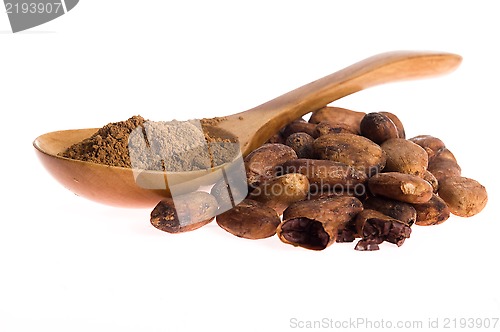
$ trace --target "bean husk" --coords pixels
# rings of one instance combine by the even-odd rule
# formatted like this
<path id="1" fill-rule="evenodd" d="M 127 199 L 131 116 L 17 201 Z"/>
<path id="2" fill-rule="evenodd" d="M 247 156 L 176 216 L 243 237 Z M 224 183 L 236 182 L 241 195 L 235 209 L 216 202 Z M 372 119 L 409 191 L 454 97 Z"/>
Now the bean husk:
<path id="1" fill-rule="evenodd" d="M 283 213 L 283 221 L 277 229 L 277 234 L 281 241 L 285 243 L 313 250 L 322 250 L 335 242 L 339 231 L 363 209 L 362 204 L 359 200 L 353 197 L 343 196 L 338 197 L 329 197 L 306 201 L 297 202 L 289 206 Z"/>

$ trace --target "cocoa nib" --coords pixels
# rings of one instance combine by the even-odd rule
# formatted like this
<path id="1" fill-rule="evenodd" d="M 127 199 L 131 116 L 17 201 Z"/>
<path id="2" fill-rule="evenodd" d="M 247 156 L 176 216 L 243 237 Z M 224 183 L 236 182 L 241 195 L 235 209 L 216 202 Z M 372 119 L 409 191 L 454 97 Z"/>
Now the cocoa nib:
<path id="1" fill-rule="evenodd" d="M 385 241 L 395 244 L 399 247 L 404 243 L 405 239 L 409 238 L 411 233 L 411 228 L 406 224 L 398 220 L 390 218 L 379 217 L 369 212 L 370 210 L 366 210 L 368 218 L 358 217 L 365 219 L 363 221 L 361 236 L 362 238 L 356 245 L 355 250 L 366 251 L 379 250 L 379 244 Z M 368 217 L 368 212 L 371 215 Z"/>
<path id="2" fill-rule="evenodd" d="M 336 242 L 339 243 L 345 243 L 352 242 L 355 240 L 356 236 L 356 231 L 353 223 L 349 222 L 343 229 L 339 229 L 337 235 Z"/>
<path id="3" fill-rule="evenodd" d="M 289 243 L 309 249 L 316 250 L 322 250 L 326 248 L 330 239 L 328 233 L 324 230 L 321 222 L 306 218 L 296 218 L 285 221 L 282 226 L 282 235 Z"/>

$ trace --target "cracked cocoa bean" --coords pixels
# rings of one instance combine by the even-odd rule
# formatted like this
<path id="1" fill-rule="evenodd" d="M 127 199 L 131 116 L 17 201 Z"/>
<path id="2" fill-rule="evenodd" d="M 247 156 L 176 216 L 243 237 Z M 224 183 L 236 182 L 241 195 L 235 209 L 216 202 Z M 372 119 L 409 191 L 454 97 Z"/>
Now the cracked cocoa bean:
<path id="1" fill-rule="evenodd" d="M 406 239 L 410 237 L 411 227 L 399 220 L 392 218 L 374 210 L 369 209 L 365 209 L 357 215 L 355 222 L 357 234 L 357 237 L 361 237 L 361 238 L 356 245 L 355 250 L 364 251 L 368 251 L 379 250 L 379 244 L 385 241 L 395 244 L 399 247 L 403 244 Z"/>
<path id="2" fill-rule="evenodd" d="M 336 241 L 339 231 L 346 227 L 347 223 L 363 210 L 362 203 L 355 197 L 341 196 L 339 197 L 330 197 L 297 202 L 289 206 L 283 213 L 283 221 L 277 229 L 277 234 L 281 241 L 285 243 L 313 250 L 322 250 Z"/>

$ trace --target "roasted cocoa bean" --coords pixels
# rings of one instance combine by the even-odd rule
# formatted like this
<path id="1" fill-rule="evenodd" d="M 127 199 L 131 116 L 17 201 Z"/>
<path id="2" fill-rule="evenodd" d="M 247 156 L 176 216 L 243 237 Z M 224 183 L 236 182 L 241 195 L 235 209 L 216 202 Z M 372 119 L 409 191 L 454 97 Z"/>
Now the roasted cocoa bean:
<path id="1" fill-rule="evenodd" d="M 277 166 L 291 159 L 297 159 L 297 154 L 291 147 L 281 144 L 265 144 L 248 154 L 244 160 L 248 185 L 252 189 L 256 187 L 261 183 L 272 178 L 276 175 L 276 166 Z"/>
<path id="2" fill-rule="evenodd" d="M 436 225 L 440 224 L 447 220 L 450 216 L 450 211 L 445 201 L 435 194 L 433 194 L 432 198 L 428 202 L 420 204 L 415 204 L 414 207 L 417 213 L 417 217 L 416 224 L 421 226 Z"/>
<path id="3" fill-rule="evenodd" d="M 298 132 L 300 133 L 295 133 L 290 135 L 286 140 L 286 145 L 292 148 L 296 153 L 299 158 L 313 158 L 313 146 L 314 138 L 309 134 L 302 132 Z"/>
<path id="4" fill-rule="evenodd" d="M 377 211 L 369 209 L 365 209 L 357 215 L 355 222 L 357 237 L 361 237 L 361 239 L 356 245 L 355 250 L 366 251 L 371 251 L 378 250 L 381 243 L 385 241 L 401 246 L 408 237 L 409 239 L 411 232 L 411 227 L 399 220 L 392 218 Z"/>
<path id="5" fill-rule="evenodd" d="M 348 129 L 351 132 L 355 134 L 359 134 L 360 130 L 360 124 L 361 120 L 365 115 L 367 113 L 354 111 L 348 109 L 337 107 L 332 107 L 328 106 L 320 109 L 312 113 L 309 122 L 317 124 L 323 122 L 328 122 L 333 127 L 340 127 Z"/>
<path id="6" fill-rule="evenodd" d="M 429 183 L 433 188 L 433 192 L 436 193 L 437 193 L 439 185 L 438 181 L 434 175 L 428 170 L 426 170 L 426 172 L 424 174 L 423 179 Z"/>
<path id="7" fill-rule="evenodd" d="M 380 112 L 380 114 L 382 114 L 388 117 L 395 125 L 397 129 L 399 138 L 406 138 L 406 135 L 403 123 L 401 121 L 396 115 L 390 112 Z"/>
<path id="8" fill-rule="evenodd" d="M 447 148 L 443 148 L 435 153 L 435 155 L 428 161 L 431 162 L 437 162 L 443 160 L 450 160 L 458 163 L 456 158 L 452 152 Z"/>
<path id="9" fill-rule="evenodd" d="M 398 138 L 398 130 L 396 126 L 389 117 L 381 113 L 374 112 L 366 114 L 361 121 L 360 126 L 360 132 L 362 136 L 366 137 L 377 144 L 381 144 L 387 140 L 391 138 Z"/>
<path id="10" fill-rule="evenodd" d="M 313 250 L 322 250 L 336 241 L 339 231 L 346 227 L 347 223 L 363 210 L 362 204 L 359 200 L 353 197 L 342 196 L 340 197 L 330 197 L 298 202 L 292 204 L 283 212 L 283 221 L 277 229 L 277 234 L 281 241 L 285 243 Z"/>
<path id="11" fill-rule="evenodd" d="M 340 133 L 338 134 L 327 134 L 316 139 L 313 144 L 313 148 L 316 156 L 320 159 L 330 160 L 340 162 L 357 168 L 364 171 L 368 176 L 382 170 L 386 163 L 386 156 L 381 147 L 365 137 L 346 133 Z"/>
<path id="12" fill-rule="evenodd" d="M 314 135 L 316 127 L 316 125 L 305 121 L 305 120 L 301 119 L 293 122 L 286 126 L 282 131 L 282 135 L 285 139 L 286 140 L 292 134 L 301 132 L 306 133 L 312 136 Z"/>
<path id="13" fill-rule="evenodd" d="M 411 141 L 421 146 L 428 153 L 429 159 L 429 160 L 433 158 L 439 151 L 445 148 L 445 145 L 443 141 L 438 138 L 435 137 L 430 135 L 421 135 L 408 139 Z"/>
<path id="14" fill-rule="evenodd" d="M 432 186 L 426 181 L 415 175 L 392 172 L 388 172 L 386 173 L 379 173 L 371 177 L 368 181 L 368 185 L 369 189 L 372 194 L 386 197 L 405 202 L 417 204 L 426 202 L 431 199 L 433 192 Z"/>
<path id="15" fill-rule="evenodd" d="M 268 144 L 272 144 L 276 143 L 281 144 L 285 144 L 285 139 L 282 134 L 283 133 L 279 132 L 275 134 L 270 138 L 268 140 L 266 143 Z"/>
<path id="16" fill-rule="evenodd" d="M 349 126 L 341 124 L 337 124 L 333 125 L 331 123 L 327 122 L 320 122 L 320 123 L 316 125 L 316 128 L 313 137 L 316 138 L 327 134 L 342 133 L 346 133 L 357 134 L 359 133 L 353 131 Z"/>
<path id="17" fill-rule="evenodd" d="M 261 239 L 270 237 L 274 235 L 278 226 L 280 223 L 280 219 L 275 210 L 260 202 L 249 199 L 245 199 L 234 208 L 218 215 L 216 221 L 219 226 L 228 232 L 239 237 L 249 239 Z"/>
<path id="18" fill-rule="evenodd" d="M 250 193 L 248 198 L 264 203 L 267 206 L 273 208 L 280 216 L 286 208 L 292 203 L 306 199 L 309 191 L 309 180 L 305 175 L 297 173 L 293 173 L 289 174 L 285 174 L 274 178 L 262 183 Z"/>
<path id="19" fill-rule="evenodd" d="M 217 213 L 217 201 L 213 196 L 205 192 L 195 192 L 171 198 L 166 198 L 160 201 L 151 212 L 150 217 L 151 224 L 156 228 L 169 233 L 178 233 L 190 231 L 197 229 L 211 222 Z"/>
<path id="20" fill-rule="evenodd" d="M 488 195 L 485 187 L 476 180 L 461 176 L 455 177 L 446 178 L 441 182 L 439 184 L 438 194 L 447 204 L 452 214 L 463 217 L 471 217 L 481 212 L 486 205 L 488 200 Z"/>
<path id="21" fill-rule="evenodd" d="M 367 175 L 363 172 L 352 166 L 342 163 L 329 160 L 301 159 L 290 160 L 281 165 L 281 171 L 285 173 L 300 173 L 306 176 L 309 180 L 312 192 L 347 192 L 356 190 L 365 192 L 364 184 L 367 179 Z"/>
<path id="22" fill-rule="evenodd" d="M 375 210 L 383 214 L 393 218 L 401 221 L 409 226 L 413 225 L 417 219 L 417 213 L 415 208 L 411 204 L 396 200 L 391 199 L 384 197 L 375 197 L 371 196 L 363 202 L 364 209 L 370 209 Z"/>
<path id="23" fill-rule="evenodd" d="M 246 197 L 248 193 L 248 186 L 245 169 L 240 164 L 234 163 L 233 167 L 229 166 L 224 169 L 223 177 L 215 183 L 210 192 L 217 200 L 219 207 L 218 213 L 221 213 L 234 207 Z"/>
<path id="24" fill-rule="evenodd" d="M 401 138 L 393 138 L 385 141 L 381 146 L 387 157 L 386 165 L 384 170 L 390 172 L 397 172 L 416 175 L 423 178 L 428 166 L 428 156 L 425 150 L 418 145 L 408 140 Z"/>
<path id="25" fill-rule="evenodd" d="M 429 165 L 428 170 L 432 173 L 439 183 L 443 181 L 443 180 L 447 178 L 461 176 L 461 168 L 458 163 L 452 160 L 448 159 L 439 159 L 433 158 Z"/>

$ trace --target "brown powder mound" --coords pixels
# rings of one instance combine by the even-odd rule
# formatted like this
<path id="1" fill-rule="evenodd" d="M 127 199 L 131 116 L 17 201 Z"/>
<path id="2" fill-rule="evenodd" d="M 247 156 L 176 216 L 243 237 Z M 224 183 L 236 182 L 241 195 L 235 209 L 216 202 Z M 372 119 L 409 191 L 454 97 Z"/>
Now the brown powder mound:
<path id="1" fill-rule="evenodd" d="M 112 166 L 131 167 L 130 157 L 128 151 L 128 141 L 130 133 L 136 128 L 143 125 L 146 120 L 142 117 L 138 115 L 132 117 L 125 121 L 110 123 L 100 129 L 92 136 L 82 141 L 71 146 L 59 155 L 61 156 L 72 159 L 97 163 Z"/>
<path id="2" fill-rule="evenodd" d="M 127 167 L 131 168 L 174 172 L 207 169 L 230 161 L 239 153 L 239 145 L 234 141 L 210 136 L 203 128 L 210 124 L 206 120 L 176 121 L 177 120 L 156 122 L 144 120 L 141 116 L 134 116 L 126 121 L 111 123 L 98 130 L 94 135 L 70 147 L 60 155 L 68 158 L 114 166 Z"/>

